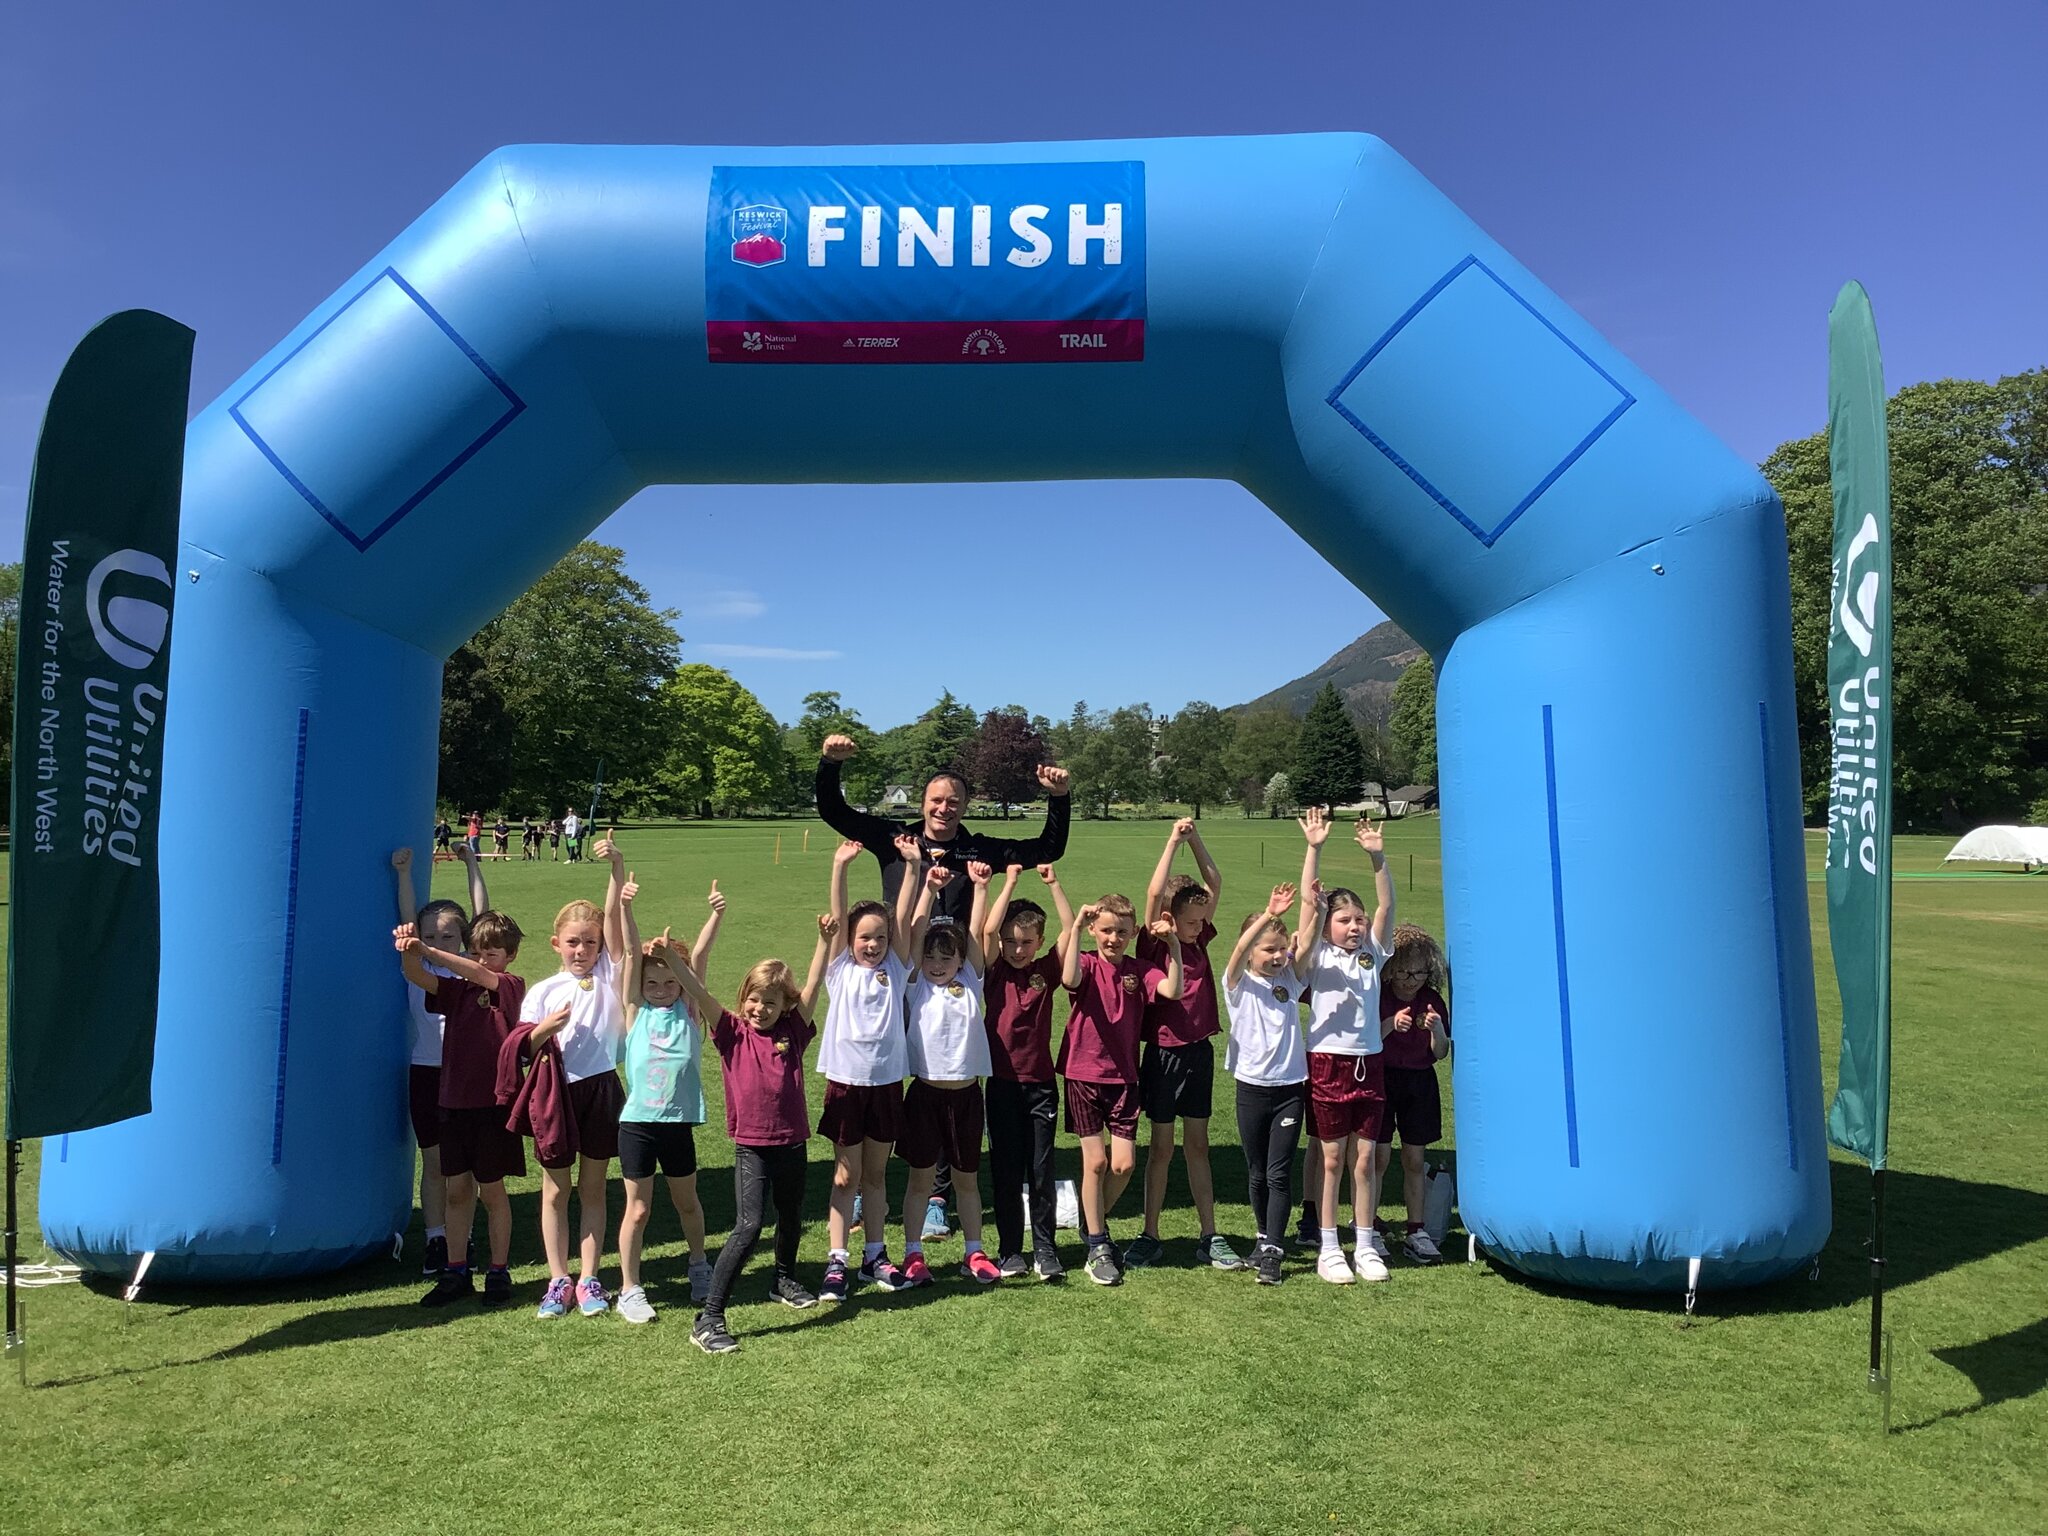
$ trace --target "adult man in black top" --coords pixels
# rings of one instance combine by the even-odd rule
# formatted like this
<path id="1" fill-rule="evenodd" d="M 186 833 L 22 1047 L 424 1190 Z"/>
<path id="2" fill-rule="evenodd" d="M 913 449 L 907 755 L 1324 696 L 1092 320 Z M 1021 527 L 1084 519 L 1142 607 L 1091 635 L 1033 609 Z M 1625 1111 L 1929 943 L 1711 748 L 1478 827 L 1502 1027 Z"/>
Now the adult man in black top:
<path id="1" fill-rule="evenodd" d="M 996 838 L 961 825 L 967 788 L 964 777 L 946 770 L 934 775 L 924 788 L 922 819 L 915 827 L 854 809 L 846 802 L 840 784 L 841 764 L 855 754 L 858 745 L 847 735 L 826 737 L 816 777 L 816 805 L 821 818 L 841 836 L 860 841 L 879 862 L 885 902 L 893 904 L 905 869 L 893 839 L 907 832 L 917 837 L 926 861 L 946 865 L 956 876 L 935 897 L 934 915 L 965 923 L 972 901 L 971 883 L 964 876 L 967 861 L 987 862 L 998 874 L 1013 864 L 1028 868 L 1057 861 L 1065 852 L 1070 820 L 1069 775 L 1066 769 L 1040 764 L 1037 777 L 1049 800 L 1044 830 L 1034 839 Z"/>
<path id="2" fill-rule="evenodd" d="M 926 861 L 947 866 L 955 876 L 936 894 L 933 916 L 964 924 L 969 916 L 973 891 L 964 869 L 969 861 L 985 862 L 999 873 L 1012 864 L 1029 868 L 1056 862 L 1065 852 L 1070 820 L 1069 775 L 1066 769 L 1040 764 L 1036 775 L 1049 800 L 1045 824 L 1037 838 L 1020 839 L 992 837 L 961 825 L 968 785 L 961 775 L 946 770 L 934 775 L 924 787 L 922 819 L 915 827 L 854 809 L 846 801 L 840 784 L 841 764 L 856 754 L 857 742 L 845 735 L 830 735 L 823 741 L 816 779 L 816 805 L 822 820 L 841 836 L 861 842 L 879 863 L 885 900 L 892 908 L 906 868 L 893 840 L 907 831 L 917 838 Z M 945 1237 L 949 1230 L 944 1212 L 952 1194 L 950 1170 L 941 1158 L 923 1231 L 926 1238 Z M 915 1213 L 905 1212 L 906 1223 L 916 1219 Z"/>

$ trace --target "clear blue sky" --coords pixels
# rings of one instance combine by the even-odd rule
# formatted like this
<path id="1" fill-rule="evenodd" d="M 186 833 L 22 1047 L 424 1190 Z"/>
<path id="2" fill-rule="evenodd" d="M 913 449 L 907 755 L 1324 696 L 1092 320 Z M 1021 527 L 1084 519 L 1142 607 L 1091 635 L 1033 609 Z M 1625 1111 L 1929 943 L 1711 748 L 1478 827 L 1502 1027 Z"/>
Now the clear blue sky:
<path id="1" fill-rule="evenodd" d="M 481 156 L 508 142 L 935 142 L 1356 129 L 1379 133 L 1739 452 L 1754 458 L 1823 422 L 1825 312 L 1842 279 L 1861 277 L 1874 297 L 1891 381 L 1995 376 L 2048 362 L 2048 200 L 2037 173 L 2048 6 L 2027 0 L 1936 7 L 1893 0 L 1676 7 L 1613 4 L 1315 5 L 1034 3 L 1020 6 L 622 3 L 585 7 L 517 2 L 485 5 L 39 5 L 13 16 L 0 63 L 0 546 L 16 549 L 40 409 L 70 346 L 108 311 L 157 307 L 198 329 L 194 407 L 212 398 Z M 1231 484 L 1159 482 L 1008 486 L 655 488 L 604 525 L 657 599 L 681 609 L 688 656 L 728 666 L 785 719 L 811 688 L 837 688 L 877 726 L 909 717 L 947 686 L 978 708 L 1013 702 L 1056 715 L 1072 704 L 1239 702 L 1314 666 L 1379 617 L 1269 512 Z M 1093 552 L 1078 575 L 1050 583 L 1005 639 L 1000 617 L 952 661 L 907 667 L 837 591 L 827 563 L 789 559 L 856 519 L 878 543 L 908 546 L 935 509 L 962 518 L 977 562 L 1025 561 L 1045 529 Z M 1248 553 L 1297 575 L 1286 610 L 1231 601 L 1217 579 Z"/>

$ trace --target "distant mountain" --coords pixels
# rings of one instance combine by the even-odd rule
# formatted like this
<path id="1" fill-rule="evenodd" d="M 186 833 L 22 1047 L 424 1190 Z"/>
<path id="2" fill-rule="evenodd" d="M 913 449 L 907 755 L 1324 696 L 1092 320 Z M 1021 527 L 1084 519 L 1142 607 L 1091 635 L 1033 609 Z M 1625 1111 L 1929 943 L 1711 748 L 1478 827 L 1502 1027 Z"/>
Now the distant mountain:
<path id="1" fill-rule="evenodd" d="M 1383 728 L 1390 713 L 1392 689 L 1408 665 L 1426 653 L 1392 621 L 1384 621 L 1335 654 L 1315 670 L 1247 703 L 1232 707 L 1235 713 L 1277 708 L 1300 717 L 1325 683 L 1334 683 L 1353 719 Z"/>

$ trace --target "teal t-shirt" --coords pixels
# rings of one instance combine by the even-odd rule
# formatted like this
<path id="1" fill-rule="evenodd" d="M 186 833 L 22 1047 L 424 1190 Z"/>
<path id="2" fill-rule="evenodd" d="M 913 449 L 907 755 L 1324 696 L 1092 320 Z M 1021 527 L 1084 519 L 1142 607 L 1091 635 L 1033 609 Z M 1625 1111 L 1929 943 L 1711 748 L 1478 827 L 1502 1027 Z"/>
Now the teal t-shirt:
<path id="1" fill-rule="evenodd" d="M 702 1124 L 706 1117 L 700 1070 L 702 1033 L 680 1003 L 662 1008 L 641 1005 L 625 1042 L 623 1059 L 628 1099 L 620 1117 L 625 1122 Z"/>

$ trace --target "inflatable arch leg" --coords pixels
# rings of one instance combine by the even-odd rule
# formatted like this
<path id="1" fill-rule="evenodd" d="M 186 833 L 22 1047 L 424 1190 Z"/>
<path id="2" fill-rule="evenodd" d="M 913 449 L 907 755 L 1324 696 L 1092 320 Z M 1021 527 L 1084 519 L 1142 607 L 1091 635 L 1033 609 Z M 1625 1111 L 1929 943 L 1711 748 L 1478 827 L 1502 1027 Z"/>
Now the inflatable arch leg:
<path id="1" fill-rule="evenodd" d="M 626 497 L 647 483 L 1211 476 L 1244 482 L 1439 658 L 1448 935 L 1458 968 L 1461 1191 L 1466 1220 L 1491 1252 L 1528 1273 L 1595 1285 L 1675 1288 L 1696 1256 L 1710 1285 L 1759 1281 L 1806 1263 L 1830 1222 L 1799 812 L 1782 513 L 1766 486 L 1381 142 L 1356 135 L 1285 138 L 858 149 L 512 148 L 487 159 L 193 422 L 188 441 L 184 561 L 165 772 L 163 997 L 153 1114 L 45 1149 L 41 1221 L 52 1246 L 106 1271 L 154 1248 L 158 1275 L 224 1279 L 320 1270 L 385 1247 L 409 1214 L 403 995 L 389 953 L 389 847 L 422 844 L 432 811 L 439 661 Z M 1126 177 L 1115 322 L 1092 330 L 1143 361 L 1037 366 L 733 366 L 707 354 L 746 335 L 706 327 L 722 263 L 772 259 L 781 241 L 734 251 L 741 236 L 779 228 L 806 255 L 770 202 L 749 231 L 707 226 L 721 176 L 774 185 L 856 166 L 871 180 L 945 166 L 958 184 L 1030 181 L 1038 205 L 1074 204 L 1099 232 L 1101 167 Z M 911 270 L 873 273 L 900 302 L 935 274 L 903 231 Z M 847 213 L 827 260 L 867 249 L 865 215 Z M 1286 586 L 1284 570 L 1224 575 Z"/>

